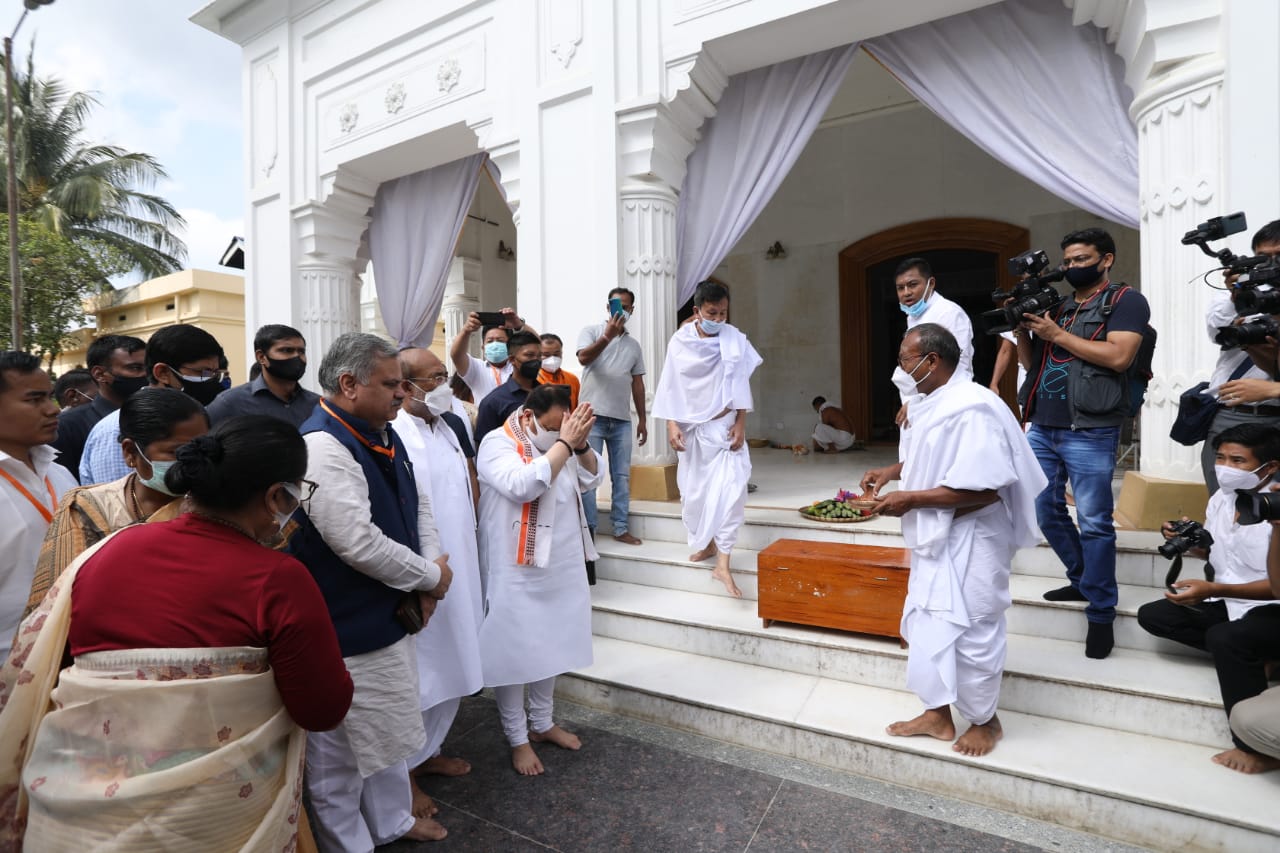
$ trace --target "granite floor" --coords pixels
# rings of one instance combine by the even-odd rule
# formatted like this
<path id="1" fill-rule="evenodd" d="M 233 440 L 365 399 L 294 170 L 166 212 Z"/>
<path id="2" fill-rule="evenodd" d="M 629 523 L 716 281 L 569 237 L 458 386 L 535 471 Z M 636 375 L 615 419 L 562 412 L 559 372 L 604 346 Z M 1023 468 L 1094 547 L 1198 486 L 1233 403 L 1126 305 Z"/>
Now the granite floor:
<path id="1" fill-rule="evenodd" d="M 1133 848 L 1023 818 L 660 727 L 558 701 L 556 719 L 583 738 L 583 750 L 571 753 L 545 744 L 536 748 L 547 772 L 538 778 L 514 774 L 493 701 L 488 696 L 465 699 L 443 752 L 470 760 L 473 772 L 459 778 L 423 777 L 424 788 L 435 798 L 450 836 L 438 843 L 399 842 L 379 848 L 382 853 L 425 853 L 429 851 L 729 851 L 1010 851 L 1127 851 Z"/>

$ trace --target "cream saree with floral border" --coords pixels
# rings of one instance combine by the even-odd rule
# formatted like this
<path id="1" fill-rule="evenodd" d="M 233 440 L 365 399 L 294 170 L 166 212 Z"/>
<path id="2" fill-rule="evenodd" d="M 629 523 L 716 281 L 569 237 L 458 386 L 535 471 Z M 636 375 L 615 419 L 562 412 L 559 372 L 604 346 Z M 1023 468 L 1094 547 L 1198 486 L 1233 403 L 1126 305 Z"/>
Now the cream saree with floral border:
<path id="1" fill-rule="evenodd" d="M 125 650 L 82 654 L 69 669 L 61 669 L 71 620 L 71 587 L 79 569 L 110 537 L 76 559 L 55 583 L 42 604 L 22 622 L 12 654 L 0 672 L 0 851 L 116 850 L 121 851 L 293 851 L 297 842 L 305 735 L 285 711 L 263 648 Z"/>

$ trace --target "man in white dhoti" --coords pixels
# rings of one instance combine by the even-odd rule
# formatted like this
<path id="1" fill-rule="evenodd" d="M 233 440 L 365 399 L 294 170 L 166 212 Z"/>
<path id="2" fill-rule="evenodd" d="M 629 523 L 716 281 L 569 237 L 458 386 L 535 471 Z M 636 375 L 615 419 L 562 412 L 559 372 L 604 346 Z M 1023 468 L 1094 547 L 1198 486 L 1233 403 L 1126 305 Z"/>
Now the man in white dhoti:
<path id="1" fill-rule="evenodd" d="M 580 749 L 580 739 L 554 723 L 552 714 L 555 676 L 592 664 L 591 602 L 584 561 L 597 558 L 583 512 L 581 493 L 599 487 L 604 471 L 587 440 L 595 420 L 589 403 L 570 411 L 570 394 L 567 386 L 545 385 L 532 389 L 522 406 L 482 440 L 477 465 L 481 486 L 479 535 L 481 564 L 487 578 L 487 612 L 480 631 L 480 649 L 485 685 L 493 687 L 515 770 L 522 775 L 541 775 L 544 767 L 529 742 L 549 742 L 566 749 Z M 524 693 L 528 688 L 528 711 L 526 715 Z"/>
<path id="2" fill-rule="evenodd" d="M 460 758 L 441 755 L 441 746 L 455 718 L 462 697 L 473 694 L 484 686 L 477 638 L 483 613 L 476 530 L 473 453 L 464 424 L 452 411 L 453 394 L 449 386 L 447 369 L 436 355 L 424 348 L 407 348 L 398 354 L 407 395 L 393 424 L 404 445 L 417 477 L 430 495 L 441 546 L 449 555 L 453 578 L 447 599 L 440 602 L 427 626 L 415 636 L 422 716 L 428 742 L 416 760 L 409 761 L 414 774 L 457 776 L 468 774 L 471 764 Z M 415 786 L 414 795 L 430 811 L 425 794 Z"/>
<path id="3" fill-rule="evenodd" d="M 916 377 L 921 400 L 913 404 L 910 425 L 904 428 L 899 464 L 867 472 L 862 481 L 863 489 L 874 490 L 881 514 L 902 517 L 903 538 L 912 552 L 910 578 L 902 622 L 903 637 L 909 642 L 907 684 L 927 708 L 920 716 L 888 726 L 889 735 L 926 735 L 950 741 L 957 734 L 950 708 L 952 704 L 971 725 L 952 747 L 964 755 L 986 755 L 1003 735 L 996 711 L 1006 650 L 1005 612 L 1011 603 L 1009 580 L 1012 556 L 1018 548 L 1032 546 L 1040 539 L 1033 502 L 1047 482 L 1017 421 L 1002 400 L 959 370 L 960 349 L 952 333 L 937 324 L 921 324 L 907 333 L 900 347 L 898 366 Z M 901 491 L 879 494 L 886 482 L 901 478 Z"/>
<path id="4" fill-rule="evenodd" d="M 716 558 L 713 574 L 735 598 L 742 595 L 730 573 L 730 555 L 744 517 L 751 462 L 745 443 L 745 418 L 753 404 L 749 378 L 763 360 L 741 331 L 728 323 L 729 290 L 714 281 L 699 283 L 694 295 L 694 321 L 679 328 L 669 342 L 664 367 L 655 395 L 653 416 L 667 420 L 668 441 L 678 455 L 677 479 L 689 546 L 700 549 L 689 558 L 695 562 Z"/>
<path id="5" fill-rule="evenodd" d="M 819 416 L 819 420 L 812 437 L 814 450 L 819 452 L 832 453 L 844 451 L 852 447 L 855 439 L 852 424 L 848 416 L 840 407 L 819 396 L 813 399 L 812 406 Z"/>

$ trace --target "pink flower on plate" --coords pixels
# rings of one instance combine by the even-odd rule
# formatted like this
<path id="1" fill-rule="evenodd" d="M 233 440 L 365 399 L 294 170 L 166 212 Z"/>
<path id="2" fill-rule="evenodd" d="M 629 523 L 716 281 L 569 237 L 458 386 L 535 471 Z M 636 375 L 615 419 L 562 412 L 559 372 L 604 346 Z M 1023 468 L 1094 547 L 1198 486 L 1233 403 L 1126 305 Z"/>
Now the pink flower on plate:
<path id="1" fill-rule="evenodd" d="M 105 789 L 104 796 L 111 799 L 118 791 L 121 785 L 117 782 L 113 782 Z"/>
<path id="2" fill-rule="evenodd" d="M 225 726 L 217 731 L 217 737 L 220 743 L 224 743 L 228 741 L 231 735 L 232 731 L 230 727 Z"/>
<path id="3" fill-rule="evenodd" d="M 30 783 L 29 788 L 33 792 L 46 783 L 47 777 L 42 776 L 35 779 Z"/>
<path id="4" fill-rule="evenodd" d="M 253 787 L 251 783 L 247 783 L 241 787 L 239 791 L 239 798 L 246 799 L 253 793 Z"/>

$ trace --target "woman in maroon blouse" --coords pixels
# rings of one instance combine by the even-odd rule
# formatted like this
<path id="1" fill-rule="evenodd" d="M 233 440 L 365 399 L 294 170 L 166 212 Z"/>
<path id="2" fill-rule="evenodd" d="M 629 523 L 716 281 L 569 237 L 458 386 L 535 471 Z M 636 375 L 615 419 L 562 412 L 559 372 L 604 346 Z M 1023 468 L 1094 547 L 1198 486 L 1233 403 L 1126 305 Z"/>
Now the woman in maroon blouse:
<path id="1" fill-rule="evenodd" d="M 323 598 L 307 570 L 293 558 L 263 545 L 271 540 L 314 487 L 301 479 L 306 467 L 306 448 L 295 427 L 273 418 L 245 415 L 179 448 L 165 484 L 188 497 L 192 510 L 173 521 L 127 527 L 88 551 L 69 567 L 39 608 L 23 624 L 0 686 L 0 846 L 26 829 L 26 850 L 59 850 L 115 843 L 133 849 L 279 850 L 291 845 L 297 828 L 305 729 L 326 730 L 339 725 L 350 704 L 353 690 Z M 75 664 L 58 673 L 67 643 Z M 22 763 L 21 780 L 11 767 L 10 756 Z"/>

